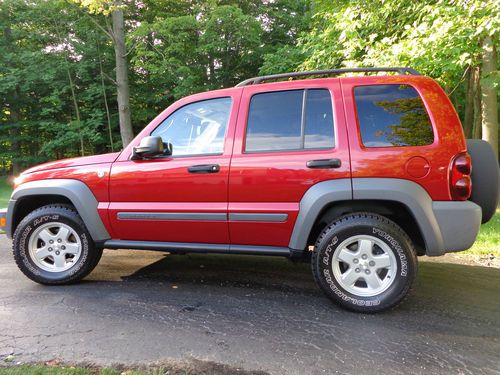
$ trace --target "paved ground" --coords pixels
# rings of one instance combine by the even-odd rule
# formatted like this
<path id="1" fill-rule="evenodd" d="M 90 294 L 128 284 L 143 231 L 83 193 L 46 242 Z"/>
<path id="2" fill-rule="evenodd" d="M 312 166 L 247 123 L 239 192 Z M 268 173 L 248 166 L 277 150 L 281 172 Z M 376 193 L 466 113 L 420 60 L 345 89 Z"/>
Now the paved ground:
<path id="1" fill-rule="evenodd" d="M 70 362 L 90 362 L 105 365 L 116 363 L 132 364 L 193 359 L 221 363 L 250 370 L 261 370 L 274 374 L 319 374 L 324 373 L 379 374 L 500 374 L 500 269 L 421 262 L 418 281 L 410 298 L 395 311 L 377 315 L 364 315 L 346 312 L 333 305 L 315 287 L 308 266 L 277 258 L 209 255 L 168 256 L 152 252 L 107 251 L 97 269 L 82 284 L 65 287 L 44 287 L 31 282 L 17 270 L 10 253 L 10 242 L 0 236 L 0 358 L 13 353 L 16 361 L 45 361 L 55 358 Z"/>

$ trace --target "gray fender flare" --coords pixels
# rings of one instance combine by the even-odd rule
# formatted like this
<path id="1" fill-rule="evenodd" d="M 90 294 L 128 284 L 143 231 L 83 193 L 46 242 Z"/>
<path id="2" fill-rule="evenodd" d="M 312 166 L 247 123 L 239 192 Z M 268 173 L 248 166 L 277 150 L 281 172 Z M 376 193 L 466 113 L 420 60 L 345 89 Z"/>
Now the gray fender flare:
<path id="1" fill-rule="evenodd" d="M 325 206 L 332 202 L 339 201 L 352 200 L 352 192 L 351 179 L 338 179 L 319 182 L 308 189 L 302 198 L 299 205 L 299 211 L 289 243 L 289 248 L 296 250 L 304 250 L 307 245 L 309 235 L 318 216 Z"/>
<path id="2" fill-rule="evenodd" d="M 358 200 L 379 200 L 399 202 L 407 207 L 415 219 L 424 238 L 425 246 L 428 255 L 440 255 L 444 253 L 444 243 L 440 228 L 433 210 L 433 201 L 424 188 L 412 181 L 390 178 L 355 178 L 324 181 L 314 185 L 307 191 L 301 200 L 299 208 L 299 212 L 289 244 L 290 249 L 304 250 L 307 245 L 308 236 L 318 216 L 326 205 L 335 201 Z"/>
<path id="3" fill-rule="evenodd" d="M 388 178 L 353 178 L 353 199 L 358 200 L 376 200 L 395 201 L 401 203 L 407 207 L 414 218 L 424 239 L 426 252 L 429 255 L 441 255 L 445 253 L 444 242 L 439 224 L 435 216 L 433 208 L 433 201 L 425 189 L 418 184 L 414 182 L 402 179 Z"/>
<path id="4" fill-rule="evenodd" d="M 28 196 L 47 195 L 58 195 L 63 196 L 69 200 L 74 206 L 81 217 L 94 241 L 104 241 L 111 238 L 105 227 L 98 213 L 98 202 L 92 192 L 86 184 L 78 180 L 66 179 L 48 179 L 46 180 L 39 180 L 25 183 L 16 188 L 12 194 L 7 212 L 6 234 L 11 238 L 13 234 L 13 219 L 16 208 L 17 202 L 23 198 Z"/>

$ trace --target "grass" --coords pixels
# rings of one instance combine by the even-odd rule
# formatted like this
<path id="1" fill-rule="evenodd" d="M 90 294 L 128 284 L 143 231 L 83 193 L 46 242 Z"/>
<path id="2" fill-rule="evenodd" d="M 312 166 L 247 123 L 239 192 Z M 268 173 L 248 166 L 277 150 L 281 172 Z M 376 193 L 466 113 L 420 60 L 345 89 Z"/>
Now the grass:
<path id="1" fill-rule="evenodd" d="M 473 247 L 465 252 L 459 254 L 485 255 L 492 254 L 496 257 L 500 257 L 500 209 L 498 209 L 495 216 L 488 223 L 481 226 L 479 235 Z M 0 208 L 8 207 L 7 206 L 12 190 L 5 177 L 0 177 Z"/>
<path id="2" fill-rule="evenodd" d="M 7 207 L 8 203 L 12 190 L 12 188 L 8 182 L 6 177 L 0 176 L 0 208 L 4 208 Z"/>
<path id="3" fill-rule="evenodd" d="M 500 257 L 500 209 L 497 209 L 496 213 L 492 219 L 488 223 L 481 225 L 480 232 L 473 247 L 462 254 L 485 255 L 491 254 L 498 258 Z"/>

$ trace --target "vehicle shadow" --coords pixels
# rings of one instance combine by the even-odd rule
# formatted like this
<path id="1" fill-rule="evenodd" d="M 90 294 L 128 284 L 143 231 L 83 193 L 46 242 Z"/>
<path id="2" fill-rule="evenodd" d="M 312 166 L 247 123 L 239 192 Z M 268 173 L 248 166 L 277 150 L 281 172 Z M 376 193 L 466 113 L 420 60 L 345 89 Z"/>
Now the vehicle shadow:
<path id="1" fill-rule="evenodd" d="M 221 255 L 193 254 L 179 255 L 159 254 L 157 260 L 124 276 L 122 266 L 109 261 L 101 273 L 98 268 L 92 279 L 102 281 L 100 273 L 106 279 L 115 273 L 125 283 L 147 283 L 149 287 L 157 289 L 183 286 L 193 291 L 202 285 L 204 292 L 224 293 L 224 288 L 242 288 L 247 292 L 257 292 L 264 297 L 273 295 L 277 297 L 285 295 L 289 298 L 303 299 L 304 295 L 315 297 L 315 303 L 325 303 L 333 306 L 314 283 L 309 263 L 293 262 L 281 257 L 270 257 L 235 255 Z M 500 269 L 477 266 L 443 263 L 436 263 L 428 259 L 420 262 L 418 275 L 412 291 L 406 301 L 396 309 L 385 314 L 398 314 L 410 312 L 427 313 L 436 312 L 451 316 L 469 314 L 490 319 L 495 317 L 500 321 Z"/>

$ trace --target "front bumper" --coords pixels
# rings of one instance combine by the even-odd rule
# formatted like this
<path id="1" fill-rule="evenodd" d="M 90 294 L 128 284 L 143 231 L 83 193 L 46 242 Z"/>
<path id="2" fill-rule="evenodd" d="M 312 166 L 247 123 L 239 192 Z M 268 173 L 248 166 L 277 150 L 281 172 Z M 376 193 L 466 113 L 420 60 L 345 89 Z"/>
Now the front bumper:
<path id="1" fill-rule="evenodd" d="M 433 212 L 440 230 L 443 242 L 444 253 L 464 251 L 470 248 L 474 243 L 478 234 L 482 218 L 482 211 L 480 206 L 470 201 L 434 201 L 432 205 Z"/>
<path id="2" fill-rule="evenodd" d="M 5 232 L 5 231 L 7 223 L 7 210 L 6 208 L 4 209 L 0 209 L 0 234 L 6 233 Z"/>

